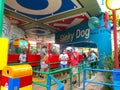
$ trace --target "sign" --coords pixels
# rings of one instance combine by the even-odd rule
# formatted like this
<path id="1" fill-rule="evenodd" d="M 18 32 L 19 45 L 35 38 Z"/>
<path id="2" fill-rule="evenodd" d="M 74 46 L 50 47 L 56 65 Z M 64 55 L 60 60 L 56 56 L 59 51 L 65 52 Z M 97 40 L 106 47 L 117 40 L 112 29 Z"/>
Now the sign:
<path id="1" fill-rule="evenodd" d="M 111 46 L 111 34 L 110 30 L 111 32 L 110 28 L 108 28 L 104 27 L 105 22 L 104 21 L 102 16 L 99 17 L 100 21 L 101 27 L 98 28 L 94 30 L 90 29 L 89 30 L 88 23 L 89 22 L 87 22 L 80 24 L 68 29 L 68 30 L 61 31 L 56 33 L 55 36 L 55 41 L 56 43 L 65 45 L 69 46 L 84 47 L 89 47 L 96 48 L 97 46 L 98 50 L 98 53 L 100 61 L 99 65 L 102 69 L 102 58 L 105 56 L 110 56 L 111 54 L 112 49 Z M 107 24 L 108 22 L 108 27 L 110 27 L 110 23 L 108 21 Z"/>

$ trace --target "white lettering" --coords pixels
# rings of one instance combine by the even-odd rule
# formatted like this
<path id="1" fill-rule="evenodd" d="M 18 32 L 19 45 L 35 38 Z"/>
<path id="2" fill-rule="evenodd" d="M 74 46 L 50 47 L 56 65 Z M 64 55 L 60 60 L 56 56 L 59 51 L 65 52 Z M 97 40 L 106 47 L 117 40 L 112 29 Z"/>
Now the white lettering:
<path id="1" fill-rule="evenodd" d="M 85 37 L 86 39 L 89 38 L 90 33 L 90 29 L 83 30 L 77 29 L 76 32 L 76 38 Z"/>
<path id="2" fill-rule="evenodd" d="M 60 42 L 67 42 L 65 41 L 69 42 L 72 41 L 74 37 L 74 33 L 67 33 L 69 34 L 64 34 L 60 35 Z"/>

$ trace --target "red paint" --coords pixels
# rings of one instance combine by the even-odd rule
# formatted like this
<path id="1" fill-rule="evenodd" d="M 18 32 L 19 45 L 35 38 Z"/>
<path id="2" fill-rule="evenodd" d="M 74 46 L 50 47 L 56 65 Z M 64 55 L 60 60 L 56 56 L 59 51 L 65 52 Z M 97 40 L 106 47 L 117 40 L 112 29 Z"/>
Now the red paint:
<path id="1" fill-rule="evenodd" d="M 109 17 L 108 12 L 105 12 L 104 17 L 104 19 L 105 25 L 104 25 L 107 29 L 108 27 L 108 23 Z"/>
<path id="2" fill-rule="evenodd" d="M 30 43 L 28 43 L 28 54 L 30 54 Z"/>
<path id="3" fill-rule="evenodd" d="M 20 88 L 30 85 L 32 85 L 32 76 L 24 76 L 26 77 L 21 77 L 20 80 Z"/>
<path id="4" fill-rule="evenodd" d="M 19 54 L 9 54 L 8 57 L 8 63 L 17 63 L 19 60 Z"/>
<path id="5" fill-rule="evenodd" d="M 46 59 L 46 63 L 49 64 L 50 64 L 50 68 L 58 68 L 59 66 L 59 56 L 58 54 L 51 54 L 47 60 L 47 56 Z M 58 63 L 58 64 L 51 64 L 53 63 Z"/>
<path id="6" fill-rule="evenodd" d="M 15 24 L 19 25 L 23 25 L 27 23 L 26 21 L 20 19 L 10 16 L 7 15 L 7 17 L 11 22 L 16 21 L 18 22 Z"/>
<path id="7" fill-rule="evenodd" d="M 114 43 L 114 54 L 115 64 L 115 68 L 118 69 L 119 69 L 119 64 L 118 55 L 118 51 L 117 38 L 117 31 L 116 26 L 117 28 L 116 23 L 116 10 L 112 10 L 113 18 L 113 29 Z"/>
<path id="8" fill-rule="evenodd" d="M 41 56 L 39 55 L 28 54 L 27 57 L 27 62 L 29 63 L 34 63 L 29 65 L 33 66 L 38 66 L 40 64 Z"/>
<path id="9" fill-rule="evenodd" d="M 39 55 L 27 54 L 27 62 L 30 63 L 31 66 L 37 66 L 41 63 L 39 63 L 41 59 L 41 56 Z M 18 63 L 19 59 L 19 54 L 9 54 L 8 57 L 8 64 L 13 63 Z M 32 63 L 34 64 L 31 64 Z"/>
<path id="10" fill-rule="evenodd" d="M 2 78 L 2 70 L 0 70 L 0 90 L 1 90 L 1 86 Z"/>
<path id="11" fill-rule="evenodd" d="M 4 87 L 7 82 L 8 84 L 8 80 L 9 78 L 5 76 L 2 76 L 1 86 L 3 86 Z"/>
<path id="12" fill-rule="evenodd" d="M 71 25 L 72 27 L 73 22 L 77 19 L 81 19 L 82 20 L 79 24 L 88 20 L 89 19 L 87 15 L 85 14 L 80 14 L 82 15 L 77 15 L 72 17 L 68 17 L 61 20 L 59 20 L 47 23 L 49 26 L 54 27 L 58 30 L 66 30 L 68 27 L 69 26 Z M 58 25 L 55 24 L 60 24 Z"/>

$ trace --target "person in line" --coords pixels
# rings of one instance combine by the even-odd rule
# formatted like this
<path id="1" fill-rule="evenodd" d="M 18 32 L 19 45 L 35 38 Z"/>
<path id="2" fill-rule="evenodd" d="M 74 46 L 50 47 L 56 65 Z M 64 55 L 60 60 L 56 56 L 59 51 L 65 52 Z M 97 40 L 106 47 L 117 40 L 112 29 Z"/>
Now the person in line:
<path id="1" fill-rule="evenodd" d="M 19 58 L 19 62 L 21 63 L 25 63 L 26 61 L 26 50 L 24 48 L 23 51 L 20 53 Z"/>
<path id="2" fill-rule="evenodd" d="M 61 69 L 69 67 L 68 66 L 68 58 L 69 58 L 67 53 L 66 52 L 65 48 L 63 51 L 62 49 L 62 52 L 59 57 L 60 63 L 60 67 Z M 61 77 L 63 77 L 67 75 L 67 72 L 63 73 L 61 73 Z M 65 80 L 64 83 L 67 83 L 67 80 Z"/>
<path id="3" fill-rule="evenodd" d="M 71 59 L 70 57 L 71 61 L 71 66 L 74 66 L 73 68 L 72 69 L 73 74 L 76 74 L 78 70 L 77 66 L 76 68 L 75 65 L 76 67 L 79 63 L 79 57 L 78 52 L 75 51 L 75 48 L 74 48 L 72 49 L 71 50 Z M 77 82 L 77 76 L 74 76 L 73 78 L 72 85 L 74 86 Z"/>
<path id="4" fill-rule="evenodd" d="M 40 71 L 43 72 L 47 72 L 48 70 L 48 64 L 45 62 L 48 56 L 47 53 L 47 47 L 45 46 L 43 46 L 41 52 L 41 58 L 42 56 L 40 63 L 41 68 Z M 44 78 L 44 75 L 40 75 L 40 78 Z"/>

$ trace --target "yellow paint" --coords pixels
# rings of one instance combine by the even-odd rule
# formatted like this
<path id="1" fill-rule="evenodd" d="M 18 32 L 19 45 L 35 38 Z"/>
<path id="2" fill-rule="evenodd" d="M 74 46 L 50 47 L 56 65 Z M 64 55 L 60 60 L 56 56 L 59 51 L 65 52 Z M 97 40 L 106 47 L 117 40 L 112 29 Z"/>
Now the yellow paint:
<path id="1" fill-rule="evenodd" d="M 36 77 L 32 78 L 32 81 L 37 82 L 42 82 L 42 83 L 46 82 L 46 78 L 42 79 L 41 79 L 37 77 L 35 78 Z"/>
<path id="2" fill-rule="evenodd" d="M 17 40 L 13 42 L 13 45 L 19 45 L 19 40 Z"/>
<path id="3" fill-rule="evenodd" d="M 24 87 L 20 88 L 20 90 L 32 90 L 32 85 L 31 85 Z"/>
<path id="4" fill-rule="evenodd" d="M 120 9 L 120 5 L 118 4 L 120 4 L 120 0 L 106 0 L 106 6 L 111 10 L 116 10 Z"/>
<path id="5" fill-rule="evenodd" d="M 24 65 L 20 65 L 8 66 L 4 67 L 2 75 L 5 76 L 12 78 L 18 78 L 26 76 L 28 76 L 32 75 L 32 67 L 28 64 L 22 64 Z"/>
<path id="6" fill-rule="evenodd" d="M 8 90 L 8 88 L 1 86 L 1 90 Z"/>
<path id="7" fill-rule="evenodd" d="M 8 39 L 6 38 L 0 38 L 0 70 L 4 70 L 2 69 L 7 65 L 8 53 Z"/>

